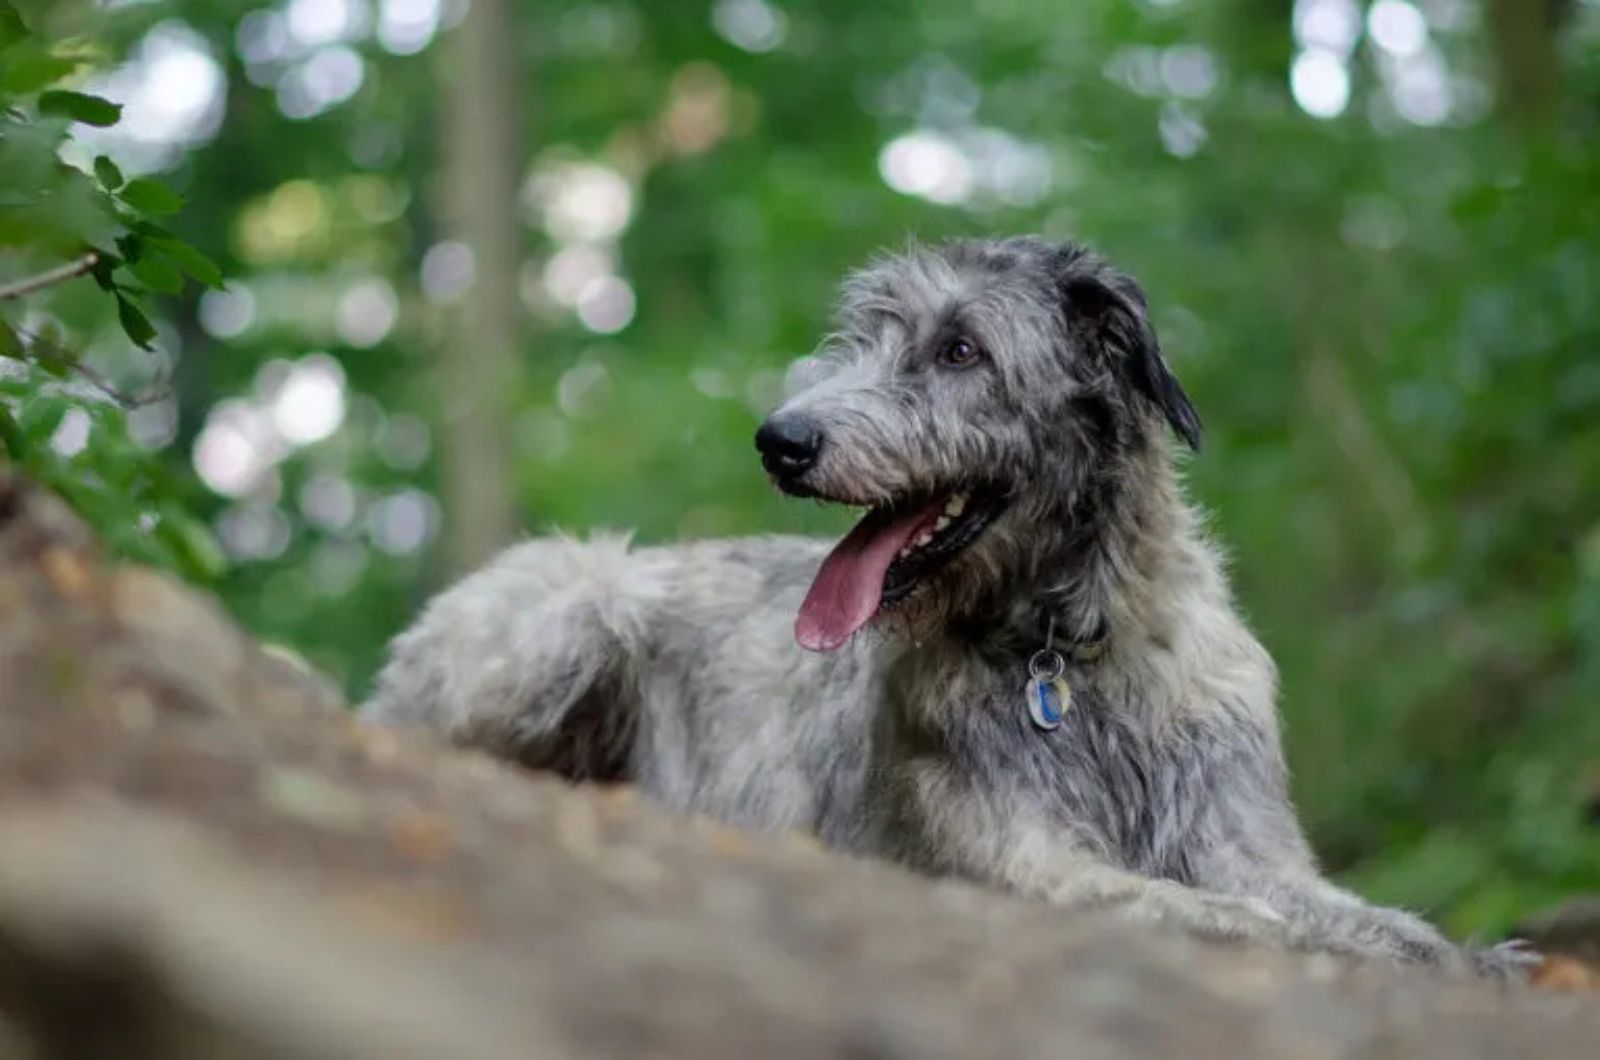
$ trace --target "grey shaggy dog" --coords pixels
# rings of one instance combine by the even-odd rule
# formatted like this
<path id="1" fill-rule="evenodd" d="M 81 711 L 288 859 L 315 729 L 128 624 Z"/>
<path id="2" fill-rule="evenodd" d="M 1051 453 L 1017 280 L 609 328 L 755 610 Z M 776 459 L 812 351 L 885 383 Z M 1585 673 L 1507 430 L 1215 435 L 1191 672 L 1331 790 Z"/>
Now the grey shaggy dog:
<path id="1" fill-rule="evenodd" d="M 842 543 L 783 536 L 632 549 L 625 539 L 544 539 L 518 545 L 435 599 L 397 640 L 364 715 L 379 722 L 428 726 L 455 741 L 573 777 L 632 781 L 664 805 L 763 829 L 810 829 L 831 845 L 1051 901 L 1219 936 L 1513 975 L 1528 957 L 1515 947 L 1468 951 L 1409 913 L 1370 905 L 1321 878 L 1288 796 L 1276 714 L 1274 664 L 1234 611 L 1219 555 L 1180 488 L 1165 428 L 1198 449 L 1201 422 L 1159 352 L 1142 293 L 1133 281 L 1081 247 L 1020 238 L 961 242 L 884 257 L 846 281 L 835 334 L 792 374 L 791 397 L 757 433 L 764 464 L 782 490 L 869 509 Z M 1058 727 L 1035 723 L 1024 695 L 1031 658 L 1051 641 L 1072 696 Z"/>

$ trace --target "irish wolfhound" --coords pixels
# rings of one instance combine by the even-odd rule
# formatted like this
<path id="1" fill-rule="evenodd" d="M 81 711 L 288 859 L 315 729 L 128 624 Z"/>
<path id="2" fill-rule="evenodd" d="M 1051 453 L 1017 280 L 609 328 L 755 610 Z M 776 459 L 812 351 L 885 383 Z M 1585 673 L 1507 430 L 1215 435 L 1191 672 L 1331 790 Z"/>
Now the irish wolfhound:
<path id="1" fill-rule="evenodd" d="M 783 491 L 868 509 L 839 544 L 783 536 L 633 549 L 624 539 L 528 541 L 444 593 L 397 640 L 365 715 L 384 722 L 424 724 L 458 741 L 575 777 L 629 779 L 663 804 L 761 828 L 809 828 L 831 844 L 1071 906 L 1098 908 L 1207 933 L 1487 971 L 1513 971 L 1519 952 L 1463 950 L 1408 913 L 1372 906 L 1321 879 L 1287 794 L 1275 707 L 1275 667 L 1234 610 L 1219 558 L 1179 486 L 1164 427 L 1198 449 L 1201 421 L 1160 355 L 1140 288 L 1085 249 L 1024 238 L 956 243 L 881 259 L 845 283 L 837 333 L 794 373 L 793 396 L 758 430 L 763 465 Z"/>

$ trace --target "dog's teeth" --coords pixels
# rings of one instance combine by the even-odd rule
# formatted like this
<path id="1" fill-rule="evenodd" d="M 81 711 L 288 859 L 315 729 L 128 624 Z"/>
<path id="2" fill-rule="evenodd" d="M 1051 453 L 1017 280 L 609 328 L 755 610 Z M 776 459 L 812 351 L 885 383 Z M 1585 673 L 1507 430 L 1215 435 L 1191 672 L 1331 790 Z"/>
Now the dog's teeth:
<path id="1" fill-rule="evenodd" d="M 958 494 L 949 500 L 944 510 L 944 514 L 952 518 L 962 515 L 966 502 L 966 496 L 963 494 Z"/>
<path id="2" fill-rule="evenodd" d="M 926 546 L 931 542 L 932 538 L 931 532 L 925 531 L 916 538 L 916 546 L 921 547 Z"/>
<path id="3" fill-rule="evenodd" d="M 941 515 L 936 521 L 934 525 L 934 533 L 940 532 L 947 528 L 950 524 L 950 518 L 946 516 Z"/>

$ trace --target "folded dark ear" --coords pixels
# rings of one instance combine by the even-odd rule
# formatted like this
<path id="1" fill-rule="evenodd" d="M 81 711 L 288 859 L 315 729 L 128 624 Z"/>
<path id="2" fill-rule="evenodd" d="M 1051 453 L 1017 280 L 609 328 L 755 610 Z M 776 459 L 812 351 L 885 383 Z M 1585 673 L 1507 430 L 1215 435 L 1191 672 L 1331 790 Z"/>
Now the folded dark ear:
<path id="1" fill-rule="evenodd" d="M 1133 389 L 1155 404 L 1175 431 L 1192 450 L 1199 451 L 1203 426 L 1191 401 L 1162 358 L 1157 338 L 1149 319 L 1145 295 L 1132 279 L 1103 265 L 1090 270 L 1070 272 L 1063 282 L 1063 294 L 1068 317 L 1083 321 L 1087 330 L 1100 342 L 1118 372 L 1122 372 Z M 1081 258 L 1076 263 L 1080 270 L 1084 263 Z"/>

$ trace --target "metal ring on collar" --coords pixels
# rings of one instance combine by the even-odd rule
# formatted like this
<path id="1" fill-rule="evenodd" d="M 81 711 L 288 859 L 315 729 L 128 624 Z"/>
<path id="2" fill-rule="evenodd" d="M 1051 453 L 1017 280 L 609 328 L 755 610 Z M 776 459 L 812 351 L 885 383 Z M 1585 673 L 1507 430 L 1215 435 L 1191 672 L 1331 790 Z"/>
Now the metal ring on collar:
<path id="1" fill-rule="evenodd" d="M 1036 652 L 1030 659 L 1028 665 L 1030 677 L 1035 680 L 1051 680 L 1059 677 L 1065 672 L 1066 666 L 1064 659 L 1059 653 L 1051 649 L 1047 649 Z"/>

